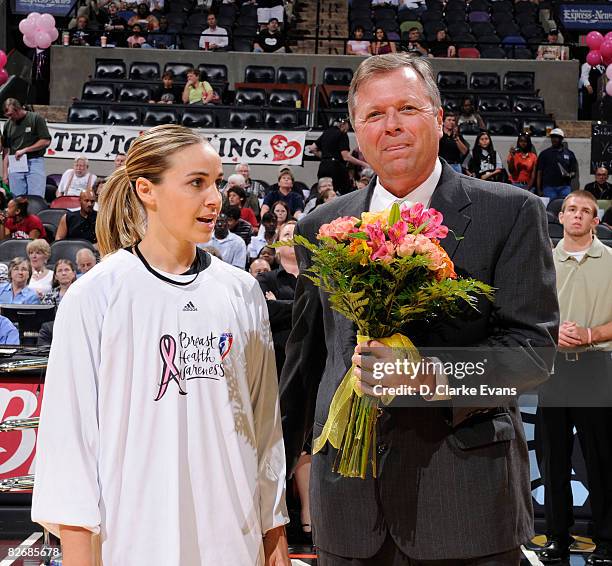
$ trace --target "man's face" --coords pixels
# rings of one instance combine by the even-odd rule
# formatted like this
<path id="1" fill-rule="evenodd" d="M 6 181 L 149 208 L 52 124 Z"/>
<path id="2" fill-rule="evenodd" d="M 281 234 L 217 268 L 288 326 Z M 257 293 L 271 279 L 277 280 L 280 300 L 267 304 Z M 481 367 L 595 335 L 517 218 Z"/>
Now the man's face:
<path id="1" fill-rule="evenodd" d="M 87 19 L 83 17 L 79 17 L 77 21 L 77 25 L 78 29 L 84 29 L 87 27 L 87 23 L 88 23 Z"/>
<path id="2" fill-rule="evenodd" d="M 233 231 L 236 227 L 238 223 L 238 219 L 230 218 L 228 218 L 227 221 L 228 227 L 230 231 Z"/>
<path id="3" fill-rule="evenodd" d="M 55 272 L 55 277 L 60 285 L 67 285 L 75 280 L 76 275 L 70 265 L 65 263 L 61 263 L 56 267 Z"/>
<path id="4" fill-rule="evenodd" d="M 84 215 L 89 216 L 94 209 L 94 207 L 96 200 L 94 193 L 90 191 L 83 191 L 80 195 L 80 203 L 81 211 Z"/>
<path id="5" fill-rule="evenodd" d="M 582 197 L 571 197 L 566 202 L 564 210 L 559 213 L 559 220 L 564 228 L 564 233 L 574 237 L 581 237 L 591 232 L 599 222 L 598 216 L 594 210 L 594 203 L 589 199 Z"/>
<path id="6" fill-rule="evenodd" d="M 271 19 L 268 24 L 268 28 L 269 32 L 274 33 L 278 30 L 279 26 L 278 21 L 274 19 Z"/>
<path id="7" fill-rule="evenodd" d="M 82 177 L 86 174 L 88 167 L 88 166 L 83 160 L 79 159 L 79 160 L 75 162 L 74 168 L 74 172 L 77 177 Z"/>
<path id="8" fill-rule="evenodd" d="M 434 110 L 423 83 L 413 70 L 405 68 L 375 76 L 363 83 L 356 96 L 354 128 L 359 146 L 366 160 L 382 180 L 401 177 L 405 179 L 407 188 L 417 186 L 427 178 L 432 170 L 437 158 L 439 140 L 442 134 L 442 109 Z"/>
<path id="9" fill-rule="evenodd" d="M 241 201 L 239 195 L 232 191 L 228 193 L 228 201 L 231 207 L 232 206 L 241 206 Z"/>
<path id="10" fill-rule="evenodd" d="M 264 226 L 265 232 L 268 234 L 274 233 L 276 231 L 277 225 L 277 220 L 268 221 L 261 221 Z"/>
<path id="11" fill-rule="evenodd" d="M 127 158 L 126 155 L 122 154 L 118 154 L 115 156 L 114 163 L 115 169 L 117 169 L 122 166 L 124 166 Z"/>
<path id="12" fill-rule="evenodd" d="M 249 177 L 249 172 L 250 174 L 249 166 L 246 164 L 240 164 L 236 169 L 236 173 L 240 174 L 246 179 L 250 178 Z"/>
<path id="13" fill-rule="evenodd" d="M 209 27 L 211 28 L 215 28 L 216 26 L 216 17 L 213 15 L 209 15 L 207 18 L 207 22 Z"/>
<path id="14" fill-rule="evenodd" d="M 224 215 L 219 215 L 216 221 L 214 230 L 216 238 L 221 239 L 225 239 L 229 232 L 229 226 L 227 217 Z"/>
<path id="15" fill-rule="evenodd" d="M 260 274 L 267 272 L 271 270 L 270 265 L 266 260 L 262 259 L 257 259 L 252 262 L 249 270 L 251 274 L 255 277 Z"/>
<path id="16" fill-rule="evenodd" d="M 95 266 L 95 258 L 89 254 L 81 253 L 77 255 L 76 261 L 78 270 L 81 273 L 85 273 Z"/>
<path id="17" fill-rule="evenodd" d="M 319 183 L 319 194 L 323 193 L 324 191 L 329 189 L 333 189 L 333 183 L 331 180 L 327 180 Z"/>
<path id="18" fill-rule="evenodd" d="M 409 32 L 408 36 L 408 40 L 411 42 L 418 42 L 420 38 L 420 34 L 418 30 L 413 30 Z"/>
<path id="19" fill-rule="evenodd" d="M 4 115 L 7 119 L 14 120 L 12 121 L 18 120 L 19 112 L 14 106 L 10 105 L 5 109 L 4 114 Z"/>
<path id="20" fill-rule="evenodd" d="M 173 78 L 168 76 L 167 76 L 162 79 L 163 81 L 164 88 L 172 88 L 173 86 Z"/>
<path id="21" fill-rule="evenodd" d="M 456 120 L 455 116 L 447 116 L 444 120 L 444 129 L 448 131 L 449 131 L 453 130 L 456 126 Z"/>
<path id="22" fill-rule="evenodd" d="M 287 173 L 280 175 L 278 182 L 279 186 L 279 188 L 289 189 L 290 190 L 292 188 L 293 184 L 293 180 L 291 176 Z"/>
<path id="23" fill-rule="evenodd" d="M 117 11 L 117 7 L 114 3 L 110 3 L 108 8 L 109 14 L 112 16 L 116 15 Z"/>
<path id="24" fill-rule="evenodd" d="M 601 185 L 602 185 L 608 181 L 609 175 L 607 169 L 603 168 L 598 168 L 596 171 L 595 176 L 596 182 Z"/>
<path id="25" fill-rule="evenodd" d="M 551 135 L 550 139 L 552 147 L 557 148 L 561 147 L 563 138 L 559 136 L 555 135 Z"/>

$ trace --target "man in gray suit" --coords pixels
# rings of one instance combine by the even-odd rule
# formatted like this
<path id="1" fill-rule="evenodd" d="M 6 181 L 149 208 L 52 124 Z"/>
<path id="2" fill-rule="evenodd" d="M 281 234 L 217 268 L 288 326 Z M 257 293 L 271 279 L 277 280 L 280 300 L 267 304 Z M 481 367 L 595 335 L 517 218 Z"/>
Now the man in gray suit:
<path id="1" fill-rule="evenodd" d="M 405 332 L 419 348 L 456 346 L 474 352 L 477 347 L 498 347 L 499 352 L 490 358 L 483 380 L 503 381 L 512 366 L 511 380 L 520 392 L 536 386 L 548 378 L 559 324 L 554 271 L 544 208 L 535 195 L 502 184 L 483 181 L 459 175 L 437 157 L 438 142 L 442 134 L 442 109 L 435 79 L 427 61 L 402 54 L 390 54 L 365 60 L 354 75 L 349 94 L 349 110 L 360 148 L 377 175 L 367 188 L 338 198 L 301 219 L 295 231 L 314 242 L 320 226 L 338 217 L 385 209 L 400 198 L 422 203 L 443 212 L 445 224 L 454 232 L 441 241 L 460 275 L 475 277 L 497 288 L 494 305 L 481 300 L 476 314 L 407 328 Z M 337 453 L 328 443 L 313 459 L 311 478 L 311 513 L 320 566 L 475 565 L 518 565 L 521 545 L 533 535 L 528 453 L 519 412 L 513 398 L 502 405 L 494 398 L 488 407 L 469 408 L 457 398 L 446 404 L 419 399 L 410 407 L 386 407 L 377 421 L 378 478 L 343 478 L 331 470 Z M 281 404 L 289 471 L 293 468 L 304 446 L 321 432 L 334 393 L 353 359 L 361 366 L 365 359 L 355 347 L 355 325 L 331 309 L 324 293 L 300 275 L 293 309 L 293 329 L 286 348 L 287 358 L 281 378 Z M 296 249 L 302 274 L 311 264 L 307 251 Z M 418 375 L 420 383 L 438 383 L 436 375 Z M 382 383 L 398 383 L 400 376 L 387 376 Z M 368 387 L 365 371 L 360 384 Z"/>

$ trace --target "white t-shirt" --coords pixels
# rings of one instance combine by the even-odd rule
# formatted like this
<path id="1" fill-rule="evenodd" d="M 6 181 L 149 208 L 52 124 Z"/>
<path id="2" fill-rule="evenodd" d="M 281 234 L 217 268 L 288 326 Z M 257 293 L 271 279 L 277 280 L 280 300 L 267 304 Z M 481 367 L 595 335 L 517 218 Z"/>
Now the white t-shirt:
<path id="1" fill-rule="evenodd" d="M 187 287 L 172 286 L 149 273 L 137 257 L 123 249 L 104 260 L 72 285 L 58 308 L 46 379 L 37 449 L 32 518 L 57 535 L 59 524 L 81 526 L 101 534 L 103 564 L 127 566 L 154 564 L 169 566 L 263 565 L 262 533 L 288 522 L 285 500 L 285 465 L 274 354 L 265 300 L 255 278 L 213 257 L 210 265 Z M 194 276 L 166 275 L 176 280 L 191 280 Z"/>
<path id="2" fill-rule="evenodd" d="M 32 275 L 28 284 L 28 287 L 35 291 L 39 292 L 44 294 L 52 290 L 53 270 L 48 270 L 46 275 L 42 279 L 35 280 Z"/>
<path id="3" fill-rule="evenodd" d="M 97 178 L 95 174 L 87 173 L 81 177 L 76 176 L 73 169 L 67 169 L 62 175 L 58 188 L 59 194 L 67 196 L 80 196 L 81 192 L 88 188 L 92 188 Z"/>

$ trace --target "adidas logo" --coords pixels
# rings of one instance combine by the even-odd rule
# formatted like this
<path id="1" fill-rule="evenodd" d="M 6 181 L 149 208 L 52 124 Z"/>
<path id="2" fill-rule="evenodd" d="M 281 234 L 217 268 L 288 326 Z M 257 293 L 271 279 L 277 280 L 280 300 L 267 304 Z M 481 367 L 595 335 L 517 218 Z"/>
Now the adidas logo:
<path id="1" fill-rule="evenodd" d="M 184 306 L 183 311 L 194 312 L 198 310 L 196 306 L 190 301 Z"/>

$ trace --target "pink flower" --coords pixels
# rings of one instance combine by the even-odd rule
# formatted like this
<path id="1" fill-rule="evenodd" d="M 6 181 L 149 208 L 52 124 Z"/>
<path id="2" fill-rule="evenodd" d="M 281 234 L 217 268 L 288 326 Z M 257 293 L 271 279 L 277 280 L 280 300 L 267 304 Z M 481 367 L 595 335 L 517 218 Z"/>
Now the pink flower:
<path id="1" fill-rule="evenodd" d="M 444 250 L 434 245 L 433 247 L 427 250 L 427 255 L 430 261 L 428 268 L 433 271 L 436 271 L 443 268 L 445 265 L 445 260 L 447 255 Z"/>
<path id="2" fill-rule="evenodd" d="M 384 245 L 386 240 L 386 237 L 381 225 L 380 221 L 375 222 L 377 223 L 366 225 L 365 227 L 365 231 L 369 239 L 367 243 L 375 252 L 378 248 Z"/>
<path id="3" fill-rule="evenodd" d="M 428 238 L 422 234 L 415 235 L 415 254 L 427 254 L 435 245 L 431 242 L 429 238 Z"/>
<path id="4" fill-rule="evenodd" d="M 441 213 L 433 208 L 425 209 L 421 203 L 417 203 L 409 208 L 405 206 L 401 211 L 401 218 L 415 229 L 417 229 L 423 225 L 426 225 L 420 233 L 430 238 L 436 238 L 441 239 L 446 237 L 448 233 L 448 228 L 442 225 L 443 217 Z"/>
<path id="5" fill-rule="evenodd" d="M 408 224 L 401 220 L 389 228 L 388 233 L 390 239 L 393 244 L 398 245 L 406 235 L 408 231 Z"/>
<path id="6" fill-rule="evenodd" d="M 414 254 L 416 246 L 416 237 L 412 234 L 406 234 L 397 247 L 397 254 L 401 257 L 406 257 L 411 256 Z"/>
<path id="7" fill-rule="evenodd" d="M 359 220 L 354 217 L 341 217 L 327 224 L 322 225 L 319 229 L 318 238 L 327 237 L 332 238 L 338 241 L 342 241 L 347 240 L 350 234 L 358 231 L 355 225 Z"/>
<path id="8" fill-rule="evenodd" d="M 389 241 L 387 241 L 371 254 L 371 259 L 386 262 L 392 261 L 395 255 L 395 248 L 393 244 Z"/>

